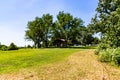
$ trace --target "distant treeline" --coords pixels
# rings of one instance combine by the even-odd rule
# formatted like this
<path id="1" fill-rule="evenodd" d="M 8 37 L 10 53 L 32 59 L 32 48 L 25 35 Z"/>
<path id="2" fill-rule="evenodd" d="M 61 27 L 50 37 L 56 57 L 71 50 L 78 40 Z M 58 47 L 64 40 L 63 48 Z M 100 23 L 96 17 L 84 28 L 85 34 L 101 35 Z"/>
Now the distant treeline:
<path id="1" fill-rule="evenodd" d="M 18 47 L 13 43 L 12 42 L 9 46 L 3 45 L 0 43 L 0 50 L 5 51 L 14 50 L 18 50 Z"/>

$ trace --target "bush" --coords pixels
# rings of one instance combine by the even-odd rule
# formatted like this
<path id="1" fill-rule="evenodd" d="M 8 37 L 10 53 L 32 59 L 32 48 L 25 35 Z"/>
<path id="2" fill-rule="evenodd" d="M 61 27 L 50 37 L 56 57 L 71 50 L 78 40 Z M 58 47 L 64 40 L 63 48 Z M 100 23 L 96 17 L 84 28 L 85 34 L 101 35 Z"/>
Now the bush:
<path id="1" fill-rule="evenodd" d="M 8 48 L 8 50 L 18 50 L 18 47 L 13 43 L 12 42 Z"/>
<path id="2" fill-rule="evenodd" d="M 120 65 L 120 48 L 116 48 L 118 49 L 108 49 L 100 51 L 99 56 L 99 60 L 102 62 L 112 62 L 116 64 L 116 65 Z"/>
<path id="3" fill-rule="evenodd" d="M 0 47 L 0 51 L 2 47 L 2 46 L 1 44 Z"/>
<path id="4" fill-rule="evenodd" d="M 105 43 L 101 43 L 100 45 L 99 43 L 98 50 L 107 50 L 105 49 L 109 48 L 111 47 L 109 45 Z"/>
<path id="5" fill-rule="evenodd" d="M 30 45 L 28 45 L 27 48 L 32 48 L 32 46 Z"/>
<path id="6" fill-rule="evenodd" d="M 2 45 L 1 48 L 2 51 L 7 51 L 8 49 L 8 47 L 4 45 Z"/>
<path id="7" fill-rule="evenodd" d="M 98 55 L 100 52 L 100 50 L 98 49 L 94 51 L 95 55 Z"/>
<path id="8" fill-rule="evenodd" d="M 110 48 L 110 46 L 108 44 L 103 43 L 99 44 L 97 50 L 96 49 L 94 53 L 97 55 L 102 51 L 108 49 L 106 48 Z"/>
<path id="9" fill-rule="evenodd" d="M 111 51 L 107 50 L 104 50 L 100 52 L 99 55 L 99 60 L 102 62 L 111 62 L 112 60 L 112 58 Z"/>
<path id="10" fill-rule="evenodd" d="M 120 48 L 116 49 L 116 50 L 113 54 L 113 55 L 112 59 L 115 64 L 120 65 Z"/>

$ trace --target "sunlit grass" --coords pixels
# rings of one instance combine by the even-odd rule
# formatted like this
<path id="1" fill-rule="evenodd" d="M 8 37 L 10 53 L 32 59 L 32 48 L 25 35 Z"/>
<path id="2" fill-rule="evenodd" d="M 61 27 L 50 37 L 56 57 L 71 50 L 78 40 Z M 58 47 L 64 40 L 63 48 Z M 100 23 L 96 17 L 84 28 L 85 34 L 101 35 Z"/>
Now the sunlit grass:
<path id="1" fill-rule="evenodd" d="M 59 49 L 22 49 L 14 51 L 0 51 L 0 73 L 12 72 L 13 71 L 20 70 L 20 69 L 34 66 L 38 65 L 41 66 L 47 64 L 52 63 L 63 60 L 64 59 L 69 56 L 73 53 L 81 50 L 79 49 L 61 49 L 57 48 Z"/>

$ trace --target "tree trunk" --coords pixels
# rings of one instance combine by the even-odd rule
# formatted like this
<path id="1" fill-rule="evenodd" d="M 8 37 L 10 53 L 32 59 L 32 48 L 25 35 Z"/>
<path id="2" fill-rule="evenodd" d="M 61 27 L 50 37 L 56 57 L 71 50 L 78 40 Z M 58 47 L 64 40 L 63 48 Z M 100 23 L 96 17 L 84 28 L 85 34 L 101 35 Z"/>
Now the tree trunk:
<path id="1" fill-rule="evenodd" d="M 36 42 L 34 42 L 34 46 L 36 49 Z"/>

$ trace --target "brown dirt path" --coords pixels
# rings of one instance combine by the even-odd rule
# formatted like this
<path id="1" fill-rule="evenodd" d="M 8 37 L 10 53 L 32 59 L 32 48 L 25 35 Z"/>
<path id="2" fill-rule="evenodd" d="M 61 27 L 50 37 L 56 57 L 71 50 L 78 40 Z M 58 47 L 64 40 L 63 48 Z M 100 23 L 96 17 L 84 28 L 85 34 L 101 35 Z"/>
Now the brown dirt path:
<path id="1" fill-rule="evenodd" d="M 69 57 L 65 60 L 60 62 L 46 65 L 42 67 L 37 67 L 29 69 L 25 69 L 20 71 L 9 74 L 6 74 L 0 75 L 0 80 L 120 80 L 120 69 L 115 68 L 110 66 L 103 63 L 101 63 L 97 60 L 97 56 L 95 54 L 94 56 L 94 51 L 92 50 L 83 50 L 85 51 L 81 51 L 74 54 Z"/>

